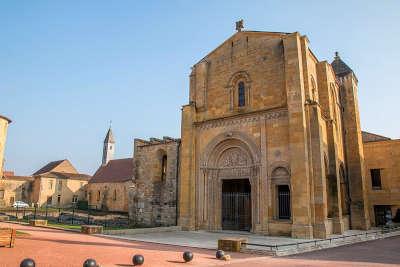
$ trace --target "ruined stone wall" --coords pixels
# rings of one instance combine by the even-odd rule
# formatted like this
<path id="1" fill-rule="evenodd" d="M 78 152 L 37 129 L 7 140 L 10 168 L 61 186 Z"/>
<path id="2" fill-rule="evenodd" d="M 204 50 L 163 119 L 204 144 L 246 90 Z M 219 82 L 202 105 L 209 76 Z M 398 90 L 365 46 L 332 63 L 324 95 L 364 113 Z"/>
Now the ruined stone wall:
<path id="1" fill-rule="evenodd" d="M 134 152 L 135 175 L 133 188 L 129 192 L 129 209 L 130 217 L 134 220 L 136 225 L 148 227 L 165 226 L 176 225 L 177 207 L 176 200 L 177 196 L 176 192 L 178 179 L 178 163 L 180 140 L 167 137 L 161 139 L 151 138 L 150 141 L 135 139 Z"/>

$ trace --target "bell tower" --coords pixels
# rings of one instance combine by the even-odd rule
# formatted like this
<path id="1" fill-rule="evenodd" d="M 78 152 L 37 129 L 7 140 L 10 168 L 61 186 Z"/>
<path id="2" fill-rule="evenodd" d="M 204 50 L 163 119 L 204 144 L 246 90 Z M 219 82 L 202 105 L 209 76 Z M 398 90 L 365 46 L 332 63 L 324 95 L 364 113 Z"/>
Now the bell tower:
<path id="1" fill-rule="evenodd" d="M 108 131 L 104 140 L 103 146 L 103 150 L 102 165 L 106 165 L 108 162 L 114 158 L 115 144 L 115 143 L 111 127 L 108 130 Z"/>
<path id="2" fill-rule="evenodd" d="M 352 69 L 341 59 L 337 51 L 334 59 L 331 64 L 336 76 L 340 89 L 340 99 L 342 107 L 343 127 L 344 130 L 343 135 L 347 173 L 349 190 L 350 204 L 350 224 L 352 229 L 369 229 L 370 222 L 366 192 L 366 188 L 363 146 L 361 132 L 360 119 L 358 103 L 358 81 L 356 76 Z"/>

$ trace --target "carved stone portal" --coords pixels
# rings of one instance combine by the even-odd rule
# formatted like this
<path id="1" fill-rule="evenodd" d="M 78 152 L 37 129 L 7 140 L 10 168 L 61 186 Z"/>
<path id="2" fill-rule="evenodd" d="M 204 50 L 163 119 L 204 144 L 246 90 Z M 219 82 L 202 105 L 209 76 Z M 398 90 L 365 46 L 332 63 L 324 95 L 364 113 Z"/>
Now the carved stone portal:
<path id="1" fill-rule="evenodd" d="M 222 186 L 223 180 L 242 179 L 248 179 L 251 187 L 251 227 L 252 231 L 259 222 L 259 195 L 260 191 L 259 184 L 259 167 L 256 161 L 258 157 L 251 149 L 255 144 L 248 144 L 248 140 L 241 139 L 237 138 L 237 134 L 233 134 L 219 142 L 209 142 L 212 146 L 205 150 L 203 157 L 204 161 L 201 165 L 201 175 L 199 182 L 202 188 L 199 198 L 198 206 L 198 215 L 201 220 L 201 227 L 207 230 L 221 230 L 222 198 Z"/>

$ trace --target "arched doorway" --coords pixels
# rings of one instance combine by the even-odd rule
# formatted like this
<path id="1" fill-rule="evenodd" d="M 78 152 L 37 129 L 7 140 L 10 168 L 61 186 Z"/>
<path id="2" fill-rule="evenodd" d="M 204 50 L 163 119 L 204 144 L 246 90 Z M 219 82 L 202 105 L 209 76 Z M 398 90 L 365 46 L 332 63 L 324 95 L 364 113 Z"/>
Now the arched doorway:
<path id="1" fill-rule="evenodd" d="M 258 168 L 258 155 L 254 146 L 243 134 L 235 133 L 230 133 L 216 137 L 209 145 L 203 155 L 202 174 L 203 174 L 199 183 L 202 188 L 199 195 L 198 209 L 201 228 L 211 230 L 236 230 L 253 231 L 259 222 L 260 213 L 259 204 L 260 182 Z"/>

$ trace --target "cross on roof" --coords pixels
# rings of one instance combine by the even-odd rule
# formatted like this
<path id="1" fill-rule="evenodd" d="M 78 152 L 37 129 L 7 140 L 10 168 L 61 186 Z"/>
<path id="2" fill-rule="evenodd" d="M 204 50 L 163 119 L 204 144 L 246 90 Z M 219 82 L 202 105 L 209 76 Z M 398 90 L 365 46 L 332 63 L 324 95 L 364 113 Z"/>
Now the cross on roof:
<path id="1" fill-rule="evenodd" d="M 236 24 L 236 30 L 239 32 L 241 32 L 244 27 L 244 22 L 242 18 L 241 20 L 237 21 Z"/>

